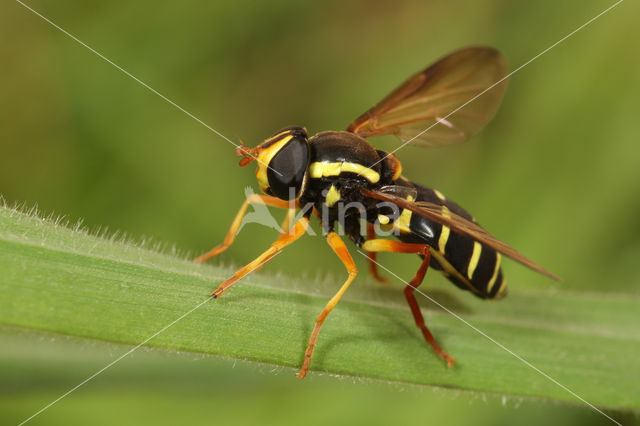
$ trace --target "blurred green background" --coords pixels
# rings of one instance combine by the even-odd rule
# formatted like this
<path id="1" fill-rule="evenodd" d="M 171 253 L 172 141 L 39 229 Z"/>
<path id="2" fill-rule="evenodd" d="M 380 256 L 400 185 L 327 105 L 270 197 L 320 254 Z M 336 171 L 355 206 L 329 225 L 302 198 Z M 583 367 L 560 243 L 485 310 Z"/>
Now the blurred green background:
<path id="1" fill-rule="evenodd" d="M 229 2 L 29 2 L 31 6 L 229 138 L 253 146 L 279 128 L 296 123 L 311 131 L 340 130 L 410 75 L 452 50 L 471 44 L 488 44 L 503 51 L 514 69 L 614 3 L 594 1 L 539 2 L 484 0 L 477 1 Z M 560 285 L 509 261 L 504 268 L 512 292 L 554 287 L 562 290 L 639 294 L 640 282 L 640 150 L 636 131 L 640 106 L 640 46 L 636 31 L 639 4 L 628 0 L 514 75 L 496 119 L 478 136 L 464 145 L 441 149 L 406 148 L 399 153 L 407 177 L 438 189 L 471 211 L 488 230 L 566 280 Z M 20 5 L 9 0 L 0 6 L 0 192 L 8 202 L 25 202 L 85 223 L 91 229 L 105 226 L 137 237 L 150 236 L 196 255 L 221 241 L 249 185 L 259 192 L 252 166 L 238 169 L 232 146 Z M 107 425 L 129 412 L 133 423 L 173 421 L 157 414 L 163 410 L 194 422 L 214 422 L 223 410 L 225 420 L 294 422 L 336 415 L 355 423 L 382 421 L 379 405 L 391 400 L 390 412 L 402 423 L 438 422 L 492 424 L 563 418 L 562 423 L 603 421 L 589 410 L 528 401 L 524 408 L 494 400 L 478 403 L 446 393 L 406 392 L 321 379 L 303 384 L 250 367 L 229 373 L 224 361 L 188 363 L 184 358 L 156 357 L 145 374 L 117 374 L 100 385 L 92 384 L 61 404 L 57 416 L 37 420 L 44 424 L 96 416 Z M 43 344 L 30 351 L 33 340 L 5 330 L 1 368 L 6 372 L 24 363 L 24 375 L 0 382 L 0 391 L 12 399 L 2 410 L 15 421 L 25 417 L 102 365 L 99 350 L 58 339 L 54 350 Z M 285 271 L 289 276 L 341 274 L 340 262 L 319 238 L 305 238 L 272 262 L 265 272 Z M 274 240 L 273 230 L 250 224 L 218 262 L 245 264 Z M 409 278 L 418 264 L 412 256 L 380 256 L 387 267 Z M 440 277 L 430 274 L 428 284 L 457 291 Z M 388 150 L 398 145 L 392 140 L 379 140 L 375 145 Z M 84 360 L 82 372 L 70 354 Z M 117 354 L 122 348 L 107 346 Z"/>

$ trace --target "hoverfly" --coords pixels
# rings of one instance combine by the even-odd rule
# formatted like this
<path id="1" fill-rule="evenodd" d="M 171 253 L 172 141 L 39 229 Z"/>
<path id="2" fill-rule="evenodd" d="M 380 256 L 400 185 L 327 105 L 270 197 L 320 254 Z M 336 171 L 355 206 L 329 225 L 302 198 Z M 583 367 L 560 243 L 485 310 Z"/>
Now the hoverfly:
<path id="1" fill-rule="evenodd" d="M 546 276 L 559 279 L 485 231 L 470 214 L 436 190 L 412 182 L 403 176 L 401 164 L 395 155 L 374 148 L 365 138 L 390 134 L 419 145 L 438 146 L 462 142 L 481 130 L 494 116 L 505 90 L 506 63 L 501 53 L 489 47 L 469 47 L 453 52 L 411 77 L 381 101 L 350 124 L 347 131 L 326 131 L 310 137 L 303 127 L 288 127 L 280 130 L 253 149 L 241 145 L 235 152 L 242 157 L 241 167 L 257 159 L 256 177 L 265 195 L 251 194 L 240 208 L 223 242 L 196 260 L 202 262 L 222 252 L 232 244 L 249 204 L 256 203 L 288 209 L 280 237 L 267 250 L 220 285 L 211 295 L 218 297 L 237 280 L 255 270 L 305 233 L 312 215 L 319 217 L 328 243 L 347 269 L 348 277 L 317 318 L 298 377 L 306 377 L 322 323 L 357 275 L 357 269 L 345 244 L 336 231 L 335 223 L 339 220 L 346 236 L 368 253 L 369 268 L 375 280 L 386 281 L 377 273 L 376 252 L 416 253 L 423 260 L 415 276 L 403 290 L 417 326 L 438 356 L 450 366 L 456 361 L 441 348 L 427 328 L 413 292 L 421 283 L 429 267 L 440 271 L 456 286 L 481 298 L 494 299 L 506 295 L 505 281 L 501 269 L 501 255 L 505 255 Z M 394 232 L 397 239 L 378 238 L 381 229 Z M 302 209 L 301 217 L 294 221 L 296 208 Z M 357 209 L 344 209 L 349 204 L 361 206 Z"/>

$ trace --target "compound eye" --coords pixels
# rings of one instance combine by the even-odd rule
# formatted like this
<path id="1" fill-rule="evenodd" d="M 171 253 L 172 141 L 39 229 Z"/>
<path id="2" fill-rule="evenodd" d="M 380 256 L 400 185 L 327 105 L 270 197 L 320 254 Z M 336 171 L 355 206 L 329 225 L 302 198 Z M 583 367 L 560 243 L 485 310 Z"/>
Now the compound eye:
<path id="1" fill-rule="evenodd" d="M 267 173 L 270 189 L 273 195 L 281 199 L 287 200 L 291 199 L 290 196 L 297 198 L 302 187 L 309 161 L 309 149 L 306 137 L 300 135 L 296 135 L 283 147 L 279 151 L 270 161 Z"/>

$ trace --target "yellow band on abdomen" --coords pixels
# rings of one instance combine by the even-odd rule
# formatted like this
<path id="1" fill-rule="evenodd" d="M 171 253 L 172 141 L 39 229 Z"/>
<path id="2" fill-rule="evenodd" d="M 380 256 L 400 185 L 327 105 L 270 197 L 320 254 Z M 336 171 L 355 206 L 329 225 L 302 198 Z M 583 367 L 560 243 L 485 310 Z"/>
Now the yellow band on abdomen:
<path id="1" fill-rule="evenodd" d="M 473 278 L 473 273 L 474 273 L 479 261 L 482 250 L 482 247 L 480 243 L 474 240 L 473 252 L 468 265 L 467 271 L 467 275 L 470 280 Z"/>

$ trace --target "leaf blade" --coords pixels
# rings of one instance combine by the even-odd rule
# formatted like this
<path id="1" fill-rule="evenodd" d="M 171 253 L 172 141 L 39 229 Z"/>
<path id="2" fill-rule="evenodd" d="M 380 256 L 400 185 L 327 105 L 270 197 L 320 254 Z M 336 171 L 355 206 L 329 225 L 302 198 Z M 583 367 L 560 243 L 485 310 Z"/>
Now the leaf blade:
<path id="1" fill-rule="evenodd" d="M 0 215 L 0 318 L 2 324 L 121 343 L 138 344 L 204 300 L 228 270 L 208 266 L 203 267 L 123 243 L 106 241 L 3 208 Z M 574 397 L 450 315 L 421 301 L 427 322 L 443 346 L 458 359 L 458 366 L 447 370 L 423 342 L 397 289 L 369 286 L 360 280 L 331 314 L 322 331 L 311 369 L 382 380 L 551 399 L 579 404 Z M 437 298 L 461 314 L 467 320 L 596 406 L 640 411 L 636 381 L 640 363 L 635 355 L 640 349 L 640 334 L 632 321 L 640 307 L 637 297 L 557 292 L 554 296 L 538 291 L 512 294 L 505 301 L 491 304 L 464 298 L 459 302 Z M 313 322 L 337 284 L 320 286 L 257 274 L 246 278 L 219 300 L 212 300 L 148 343 L 152 347 L 208 353 L 295 368 L 299 366 Z"/>

